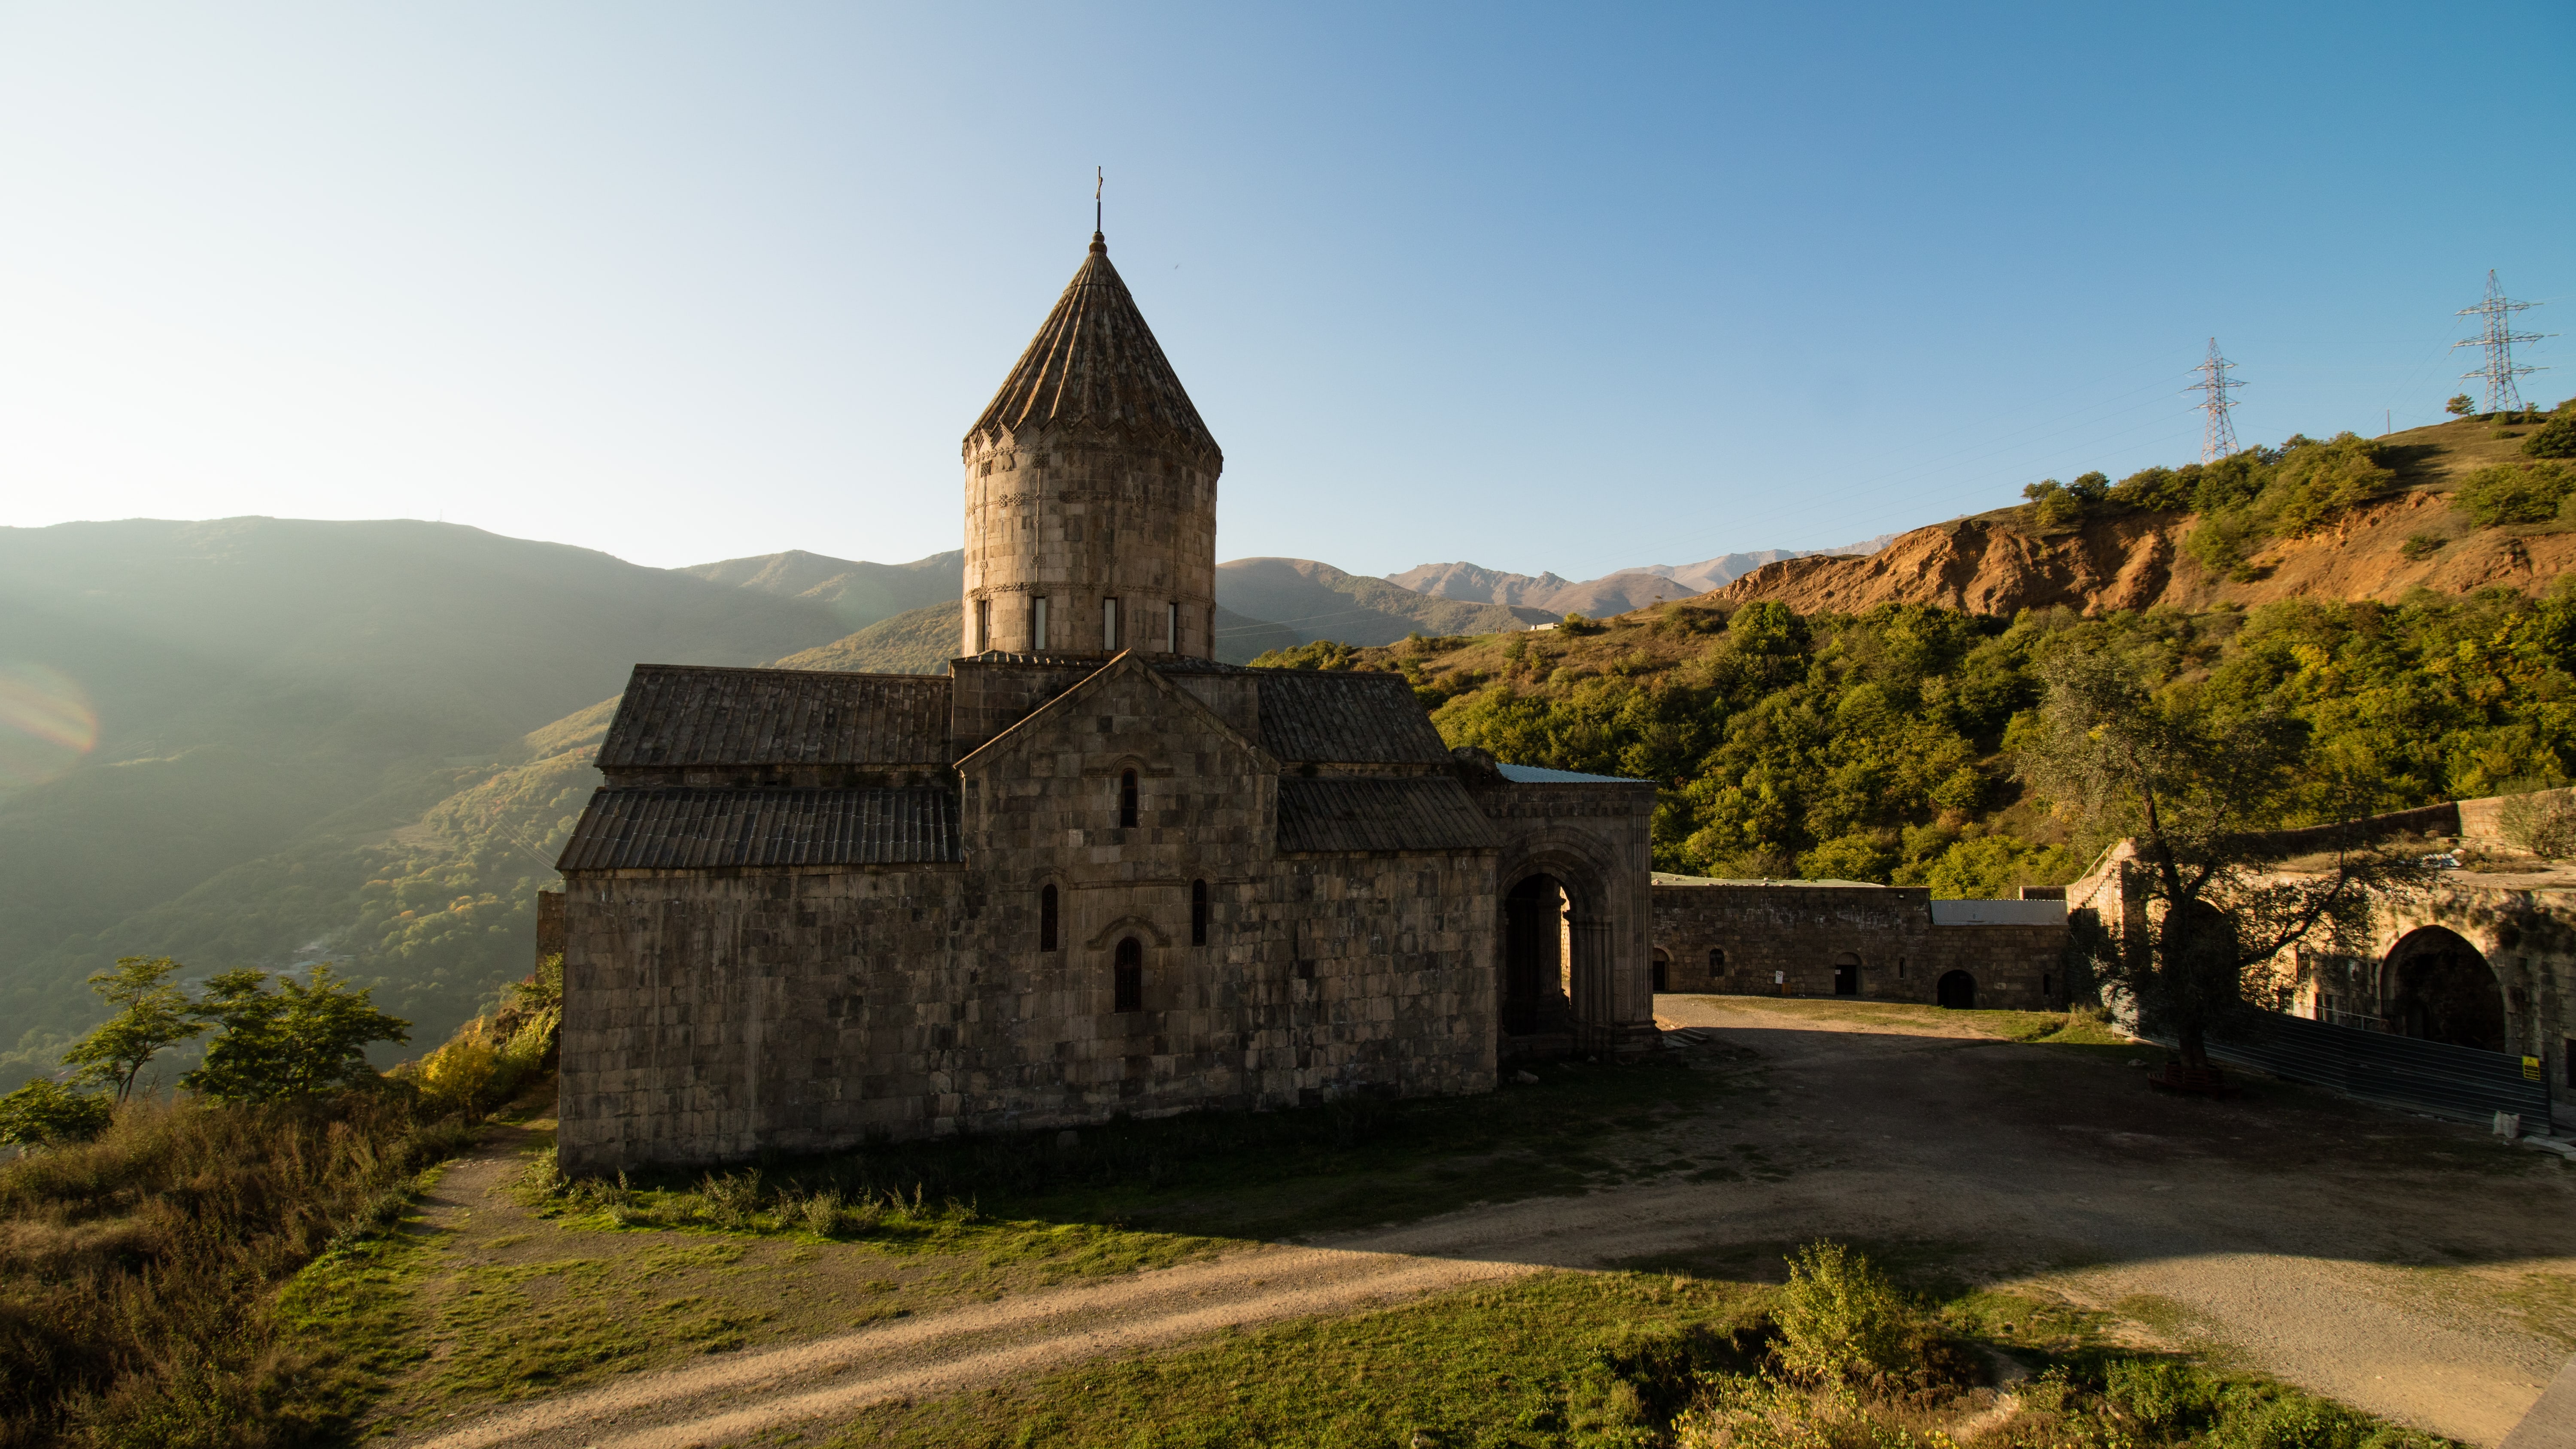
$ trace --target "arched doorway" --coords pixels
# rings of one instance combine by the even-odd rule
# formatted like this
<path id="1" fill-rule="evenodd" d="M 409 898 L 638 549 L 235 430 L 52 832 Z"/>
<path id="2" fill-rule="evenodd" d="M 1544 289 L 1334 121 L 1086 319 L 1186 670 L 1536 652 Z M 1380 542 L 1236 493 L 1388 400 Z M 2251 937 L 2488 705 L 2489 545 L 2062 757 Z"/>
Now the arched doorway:
<path id="1" fill-rule="evenodd" d="M 1975 1009 L 1976 984 L 1972 974 L 1962 970 L 1954 970 L 1941 975 L 1936 985 L 1936 1002 L 1939 1007 L 1952 1009 Z"/>
<path id="2" fill-rule="evenodd" d="M 2442 927 L 2428 926 L 2409 933 L 2389 952 L 2385 974 L 2389 1022 L 2401 1035 L 2500 1052 L 2509 1049 L 2501 984 L 2483 955 L 2468 940 Z"/>
<path id="3" fill-rule="evenodd" d="M 1564 1029 L 1568 1019 L 1567 974 L 1567 895 L 1555 876 L 1535 873 L 1516 884 L 1506 896 L 1501 1013 L 1505 1034 L 1522 1035 Z"/>
<path id="4" fill-rule="evenodd" d="M 1670 955 L 1666 949 L 1657 946 L 1651 950 L 1651 990 L 1659 994 L 1670 991 Z"/>
<path id="5" fill-rule="evenodd" d="M 1839 997 L 1858 996 L 1861 962 L 1857 955 L 1849 952 L 1841 954 L 1834 967 L 1833 984 L 1833 994 Z"/>

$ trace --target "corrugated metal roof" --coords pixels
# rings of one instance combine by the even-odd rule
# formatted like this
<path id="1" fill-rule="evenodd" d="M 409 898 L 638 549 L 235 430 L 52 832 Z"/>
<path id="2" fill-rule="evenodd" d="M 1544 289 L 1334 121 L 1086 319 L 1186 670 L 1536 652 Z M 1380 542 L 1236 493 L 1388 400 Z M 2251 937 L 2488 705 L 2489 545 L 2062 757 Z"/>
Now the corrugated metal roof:
<path id="1" fill-rule="evenodd" d="M 949 761 L 950 680 L 945 676 L 883 675 L 822 671 L 722 668 L 638 664 L 598 755 L 601 769 L 627 767 L 816 764 L 943 764 Z"/>
<path id="2" fill-rule="evenodd" d="M 1617 777 L 1540 767 L 1498 764 L 1497 768 L 1506 780 L 1515 783 L 1568 783 L 1572 784 L 1627 783 L 1652 784 L 1654 781 L 1625 777 Z"/>
<path id="3" fill-rule="evenodd" d="M 558 870 L 683 869 L 809 865 L 950 864 L 962 860 L 954 799 L 940 789 L 667 788 L 605 788 L 595 793 L 559 857 Z"/>
<path id="4" fill-rule="evenodd" d="M 1279 822 L 1277 846 L 1282 851 L 1375 852 L 1481 849 L 1496 845 L 1492 827 L 1456 778 L 1445 776 L 1349 779 L 1281 779 L 1278 794 Z"/>
<path id="5" fill-rule="evenodd" d="M 1259 670 L 1259 721 L 1263 745 L 1281 761 L 1295 763 L 1449 763 L 1449 754 L 1403 676 L 1383 673 Z"/>

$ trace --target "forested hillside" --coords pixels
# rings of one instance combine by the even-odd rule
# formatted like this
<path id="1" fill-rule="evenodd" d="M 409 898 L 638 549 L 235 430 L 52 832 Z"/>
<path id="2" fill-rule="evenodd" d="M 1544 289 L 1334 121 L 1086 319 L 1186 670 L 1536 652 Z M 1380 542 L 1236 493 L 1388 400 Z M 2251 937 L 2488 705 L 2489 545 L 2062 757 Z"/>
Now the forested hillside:
<path id="1" fill-rule="evenodd" d="M 2310 789 L 2281 825 L 2302 824 L 2569 779 L 2576 770 L 2576 589 L 2560 588 L 2543 601 L 2503 588 L 2460 599 L 2422 591 L 2398 602 L 2284 601 L 2257 607 L 2084 616 L 2063 607 L 2003 619 L 1917 605 L 1882 604 L 1856 614 L 1802 615 L 1775 601 L 1736 604 L 1714 595 L 1577 629 L 1474 639 L 1421 639 L 1364 651 L 1316 644 L 1259 661 L 1300 667 L 1398 670 L 1411 679 L 1449 743 L 1481 745 L 1507 761 L 1654 779 L 1665 788 L 1654 826 L 1657 868 L 1697 874 L 1841 878 L 1928 885 L 1941 897 L 1985 897 L 2072 878 L 2083 866 L 2064 827 L 2014 782 L 2013 746 L 2039 696 L 2035 665 L 2048 651 L 2084 641 L 2142 658 L 2156 677 L 2247 703 L 2273 701 L 2307 728 Z"/>

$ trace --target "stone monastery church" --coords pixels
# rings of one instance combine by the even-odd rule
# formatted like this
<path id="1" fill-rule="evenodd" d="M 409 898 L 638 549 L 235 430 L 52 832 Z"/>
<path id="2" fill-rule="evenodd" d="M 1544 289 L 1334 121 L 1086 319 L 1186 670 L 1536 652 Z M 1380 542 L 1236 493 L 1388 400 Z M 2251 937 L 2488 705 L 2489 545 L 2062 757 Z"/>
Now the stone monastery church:
<path id="1" fill-rule="evenodd" d="M 1223 458 L 1094 232 L 1087 258 L 965 439 L 964 637 L 945 677 L 638 665 L 598 755 L 605 778 L 564 849 L 561 1162 L 575 1172 L 835 1149 L 865 1138 L 1048 1127 L 1200 1108 L 1276 1108 L 1360 1093 L 1415 1095 L 1487 1092 L 1512 1056 L 1653 1050 L 1649 931 L 1651 783 L 1497 764 L 1479 751 L 1447 751 L 1401 676 L 1239 668 L 1213 659 L 1216 499 Z"/>

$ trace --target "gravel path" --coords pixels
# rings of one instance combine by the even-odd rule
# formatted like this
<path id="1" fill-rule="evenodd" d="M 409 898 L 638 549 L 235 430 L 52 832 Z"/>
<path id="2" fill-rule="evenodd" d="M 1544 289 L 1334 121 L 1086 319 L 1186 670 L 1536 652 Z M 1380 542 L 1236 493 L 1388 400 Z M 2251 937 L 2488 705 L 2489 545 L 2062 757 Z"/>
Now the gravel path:
<path id="1" fill-rule="evenodd" d="M 676 1446 L 729 1442 L 793 1423 L 841 1418 L 870 1405 L 1025 1381 L 1078 1362 L 1280 1319 L 1350 1313 L 1546 1268 L 1595 1269 L 1740 1251 L 1748 1262 L 1815 1235 L 1934 1245 L 1960 1272 L 2142 1317 L 2167 1341 L 2199 1343 L 2354 1406 L 2479 1445 L 2499 1445 L 2576 1343 L 2576 1172 L 2537 1152 L 2514 1157 L 2462 1130 L 2325 1102 L 2175 1102 L 2095 1056 L 1999 1043 L 1938 1023 L 1808 1019 L 1726 998 L 1663 997 L 1663 1019 L 1760 1052 L 1772 1069 L 1764 1097 L 1657 1134 L 1668 1149 L 1748 1168 L 1743 1180 L 1659 1183 L 1471 1210 L 1396 1228 L 1300 1244 L 1255 1246 L 1177 1267 L 964 1305 L 772 1350 L 725 1355 L 514 1406 L 410 1442 L 439 1449 L 561 1445 Z M 433 1212 L 471 1211 L 502 1170 L 470 1162 L 449 1173 Z"/>

